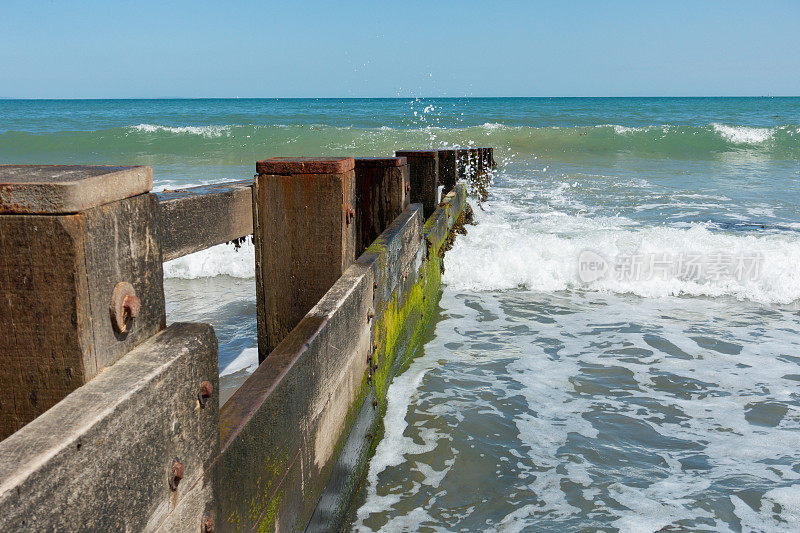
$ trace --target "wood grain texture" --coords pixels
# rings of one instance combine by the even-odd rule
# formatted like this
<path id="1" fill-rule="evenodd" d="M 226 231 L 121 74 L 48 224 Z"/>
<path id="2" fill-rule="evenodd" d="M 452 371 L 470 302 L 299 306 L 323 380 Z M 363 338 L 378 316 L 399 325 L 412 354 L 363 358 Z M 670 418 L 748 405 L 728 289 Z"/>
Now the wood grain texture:
<path id="1" fill-rule="evenodd" d="M 0 319 L 0 384 L 5 392 L 0 398 L 0 437 L 6 437 L 32 420 L 135 347 L 165 327 L 165 311 L 162 264 L 158 236 L 157 200 L 154 195 L 144 194 L 94 208 L 75 215 L 40 216 L 34 215 L 0 215 Z M 110 301 L 115 285 L 122 281 L 131 282 L 142 304 L 140 313 L 127 334 L 121 335 L 114 331 L 110 314 Z"/>
<path id="2" fill-rule="evenodd" d="M 159 200 L 160 214 L 160 236 L 163 260 L 168 261 L 219 244 L 253 234 L 252 193 L 253 180 L 246 180 L 237 182 L 196 187 L 155 193 Z"/>
<path id="3" fill-rule="evenodd" d="M 212 327 L 204 324 L 173 324 L 169 328 L 138 347 L 119 362 L 0 444 L 0 531 L 199 531 L 202 518 L 211 508 L 212 486 L 203 478 L 218 452 L 219 420 L 217 374 L 217 341 Z M 184 465 L 184 476 L 174 493 L 169 486 L 169 469 L 176 458 Z M 199 385 L 204 379 L 212 381 L 215 391 L 202 408 L 197 399 Z"/>
<path id="4" fill-rule="evenodd" d="M 155 194 L 146 194 L 105 205 L 84 212 L 86 223 L 86 268 L 93 328 L 94 348 L 90 358 L 85 360 L 85 376 L 89 379 L 165 327 L 166 319 L 162 260 L 158 236 L 159 227 L 158 202 Z M 141 303 L 140 313 L 126 334 L 119 334 L 113 329 L 109 312 L 109 303 L 116 283 L 126 281 L 132 284 Z"/>
<path id="5" fill-rule="evenodd" d="M 407 165 L 394 165 L 373 164 L 374 160 L 363 163 L 361 159 L 356 159 L 356 212 L 355 216 L 356 224 L 356 256 L 360 255 L 392 222 L 404 210 L 405 196 L 405 174 L 407 174 Z M 391 160 L 405 160 L 405 158 L 391 158 Z"/>
<path id="6" fill-rule="evenodd" d="M 397 151 L 396 156 L 406 157 L 408 162 L 410 181 L 410 203 L 422 203 L 426 218 L 432 214 L 437 206 L 439 178 L 439 162 L 436 150 L 420 150 L 416 151 Z"/>
<path id="7" fill-rule="evenodd" d="M 0 439 L 5 438 L 54 405 L 70 392 L 84 383 L 87 379 L 84 362 L 94 354 L 91 316 L 84 256 L 85 242 L 85 218 L 81 215 L 56 216 L 0 215 L 0 338 L 0 417 Z"/>
<path id="8" fill-rule="evenodd" d="M 39 214 L 60 214 L 75 213 L 97 206 L 148 192 L 152 189 L 153 177 L 151 166 L 122 167 L 118 166 L 49 165 L 0 165 L 0 213 Z"/>
<path id="9" fill-rule="evenodd" d="M 355 220 L 348 221 L 347 210 L 355 204 L 355 172 L 350 170 L 337 174 L 258 175 L 253 191 L 254 240 L 256 251 L 256 277 L 259 353 L 260 360 L 264 359 L 316 303 L 354 260 L 356 243 Z"/>
<path id="10" fill-rule="evenodd" d="M 443 185 L 442 197 L 453 189 L 458 178 L 457 163 L 457 149 L 438 149 L 439 167 L 439 185 Z"/>

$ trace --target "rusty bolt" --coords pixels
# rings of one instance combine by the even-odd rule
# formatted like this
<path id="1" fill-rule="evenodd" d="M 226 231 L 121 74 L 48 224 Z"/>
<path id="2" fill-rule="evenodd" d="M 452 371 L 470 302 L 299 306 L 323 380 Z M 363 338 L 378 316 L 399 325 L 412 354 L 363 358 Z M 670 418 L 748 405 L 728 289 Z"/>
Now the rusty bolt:
<path id="1" fill-rule="evenodd" d="M 374 310 L 373 308 L 369 308 L 367 316 L 368 316 L 368 321 L 371 321 L 374 317 Z"/>
<path id="2" fill-rule="evenodd" d="M 213 533 L 215 529 L 215 523 L 213 518 L 209 516 L 208 516 L 204 518 L 202 525 L 203 529 L 203 533 Z"/>
<path id="3" fill-rule="evenodd" d="M 141 304 L 132 285 L 128 282 L 119 282 L 115 287 L 112 293 L 110 305 L 110 312 L 113 328 L 119 334 L 124 334 L 128 332 L 128 323 L 133 321 L 138 315 L 141 308 Z"/>
<path id="4" fill-rule="evenodd" d="M 378 403 L 378 401 L 377 400 L 373 400 L 372 403 L 373 408 L 377 407 Z"/>
<path id="5" fill-rule="evenodd" d="M 355 214 L 353 207 L 348 205 L 346 212 L 346 220 L 347 224 L 349 224 L 354 216 Z"/>
<path id="6" fill-rule="evenodd" d="M 378 285 L 377 281 L 374 281 L 373 284 L 373 289 L 377 289 Z"/>
<path id="7" fill-rule="evenodd" d="M 183 479 L 184 475 L 184 468 L 182 463 L 177 459 L 175 459 L 172 465 L 170 472 L 170 479 L 169 483 L 171 490 L 176 491 L 178 487 L 179 482 Z"/>
<path id="8" fill-rule="evenodd" d="M 213 392 L 213 386 L 211 382 L 206 380 L 206 381 L 201 382 L 198 394 L 198 399 L 201 407 L 204 407 L 208 400 L 211 396 Z"/>
<path id="9" fill-rule="evenodd" d="M 405 192 L 409 192 L 411 188 L 411 187 L 410 183 L 406 182 L 405 185 Z"/>

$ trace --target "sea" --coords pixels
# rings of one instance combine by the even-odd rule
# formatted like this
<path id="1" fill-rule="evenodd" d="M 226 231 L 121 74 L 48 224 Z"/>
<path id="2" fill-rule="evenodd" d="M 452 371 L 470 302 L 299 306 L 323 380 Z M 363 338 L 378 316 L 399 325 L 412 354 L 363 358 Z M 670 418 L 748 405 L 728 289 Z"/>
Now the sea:
<path id="1" fill-rule="evenodd" d="M 493 146 L 497 163 L 488 197 L 470 199 L 476 221 L 446 255 L 441 300 L 422 344 L 389 388 L 385 429 L 348 519 L 348 531 L 800 531 L 800 98 L 497 98 L 56 100 L 0 100 L 0 163 L 153 165 L 156 190 L 252 178 L 258 158 L 299 155 L 391 156 L 395 150 L 452 146 Z M 247 242 L 239 249 L 224 244 L 164 264 L 168 320 L 212 322 L 218 335 L 222 402 L 244 381 L 257 365 L 253 247 Z"/>

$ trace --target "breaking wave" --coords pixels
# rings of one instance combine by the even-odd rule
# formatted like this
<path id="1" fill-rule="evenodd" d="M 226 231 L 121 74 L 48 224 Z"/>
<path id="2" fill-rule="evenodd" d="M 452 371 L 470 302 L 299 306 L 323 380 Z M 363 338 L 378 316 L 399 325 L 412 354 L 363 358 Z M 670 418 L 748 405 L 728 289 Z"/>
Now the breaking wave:
<path id="1" fill-rule="evenodd" d="M 477 209 L 479 224 L 470 228 L 466 236 L 457 240 L 453 248 L 445 257 L 445 283 L 455 291 L 490 291 L 520 289 L 545 292 L 577 290 L 635 294 L 644 297 L 688 296 L 729 297 L 763 303 L 788 304 L 800 299 L 800 240 L 795 232 L 760 234 L 717 231 L 712 223 L 695 223 L 688 227 L 642 226 L 624 217 L 588 217 L 550 211 L 521 222 L 505 215 L 501 206 L 487 206 L 486 212 Z M 651 258 L 671 261 L 670 266 L 693 256 L 698 263 L 712 259 L 725 263 L 726 272 L 703 276 L 699 269 L 690 277 L 675 268 L 655 269 L 646 262 Z M 607 263 L 608 272 L 594 280 L 580 275 L 579 260 L 586 252 Z M 613 268 L 616 259 L 617 267 L 621 259 L 637 258 L 641 261 L 635 275 L 631 269 L 621 274 Z M 749 264 L 750 270 L 735 272 L 737 261 Z"/>
<path id="2" fill-rule="evenodd" d="M 88 158 L 99 161 L 170 163 L 190 158 L 198 163 L 239 164 L 272 155 L 338 155 L 352 153 L 371 155 L 391 154 L 399 145 L 411 149 L 450 145 L 484 144 L 494 146 L 511 157 L 531 155 L 626 153 L 693 158 L 711 157 L 716 153 L 732 151 L 751 151 L 765 157 L 800 159 L 800 126 L 786 125 L 770 128 L 759 128 L 715 123 L 704 126 L 660 125 L 633 127 L 612 124 L 592 126 L 560 127 L 509 126 L 498 123 L 487 123 L 479 126 L 448 128 L 436 126 L 405 128 L 388 127 L 362 128 L 321 125 L 178 125 L 142 124 L 91 131 L 70 131 L 43 133 L 11 131 L 0 134 L 0 159 L 20 162 L 47 157 L 64 162 Z"/>

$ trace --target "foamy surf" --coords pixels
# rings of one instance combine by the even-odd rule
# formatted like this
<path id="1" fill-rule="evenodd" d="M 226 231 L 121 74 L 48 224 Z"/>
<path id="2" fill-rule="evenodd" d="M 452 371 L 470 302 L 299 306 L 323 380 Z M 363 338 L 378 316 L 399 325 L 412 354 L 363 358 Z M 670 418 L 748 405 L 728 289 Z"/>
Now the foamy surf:
<path id="1" fill-rule="evenodd" d="M 769 128 L 761 128 L 738 126 L 732 126 L 714 123 L 712 126 L 715 132 L 719 133 L 722 137 L 731 142 L 737 144 L 760 144 L 772 138 L 776 130 Z"/>
<path id="2" fill-rule="evenodd" d="M 179 135 L 186 134 L 212 138 L 230 134 L 232 125 L 218 125 L 196 126 L 168 126 L 153 124 L 139 124 L 130 127 L 130 132 L 149 133 L 166 133 Z"/>
<path id="3" fill-rule="evenodd" d="M 164 263 L 164 277 L 169 278 L 192 279 L 220 276 L 228 276 L 236 278 L 252 278 L 255 274 L 255 249 L 251 242 L 245 241 L 238 250 L 231 244 L 222 244 L 182 257 Z"/>
<path id="4" fill-rule="evenodd" d="M 520 219 L 511 218 L 514 212 L 489 204 L 484 211 L 476 208 L 479 220 L 445 257 L 445 284 L 454 291 L 489 291 L 519 289 L 547 292 L 577 290 L 635 294 L 642 297 L 697 296 L 716 297 L 725 296 L 765 303 L 788 304 L 800 299 L 800 236 L 793 234 L 740 234 L 715 230 L 707 223 L 690 224 L 686 227 L 644 226 L 624 217 L 588 217 L 551 211 Z M 595 279 L 580 276 L 580 258 L 591 252 L 612 267 L 606 274 Z M 680 267 L 691 258 L 696 264 L 705 264 L 705 273 L 698 267 L 690 271 Z M 719 263 L 713 272 L 708 271 L 712 260 Z"/>
<path id="5" fill-rule="evenodd" d="M 240 372 L 252 373 L 258 366 L 258 348 L 247 348 L 240 353 L 236 358 L 225 366 L 220 372 L 220 377 L 228 376 Z"/>

